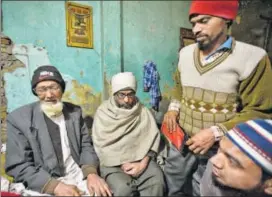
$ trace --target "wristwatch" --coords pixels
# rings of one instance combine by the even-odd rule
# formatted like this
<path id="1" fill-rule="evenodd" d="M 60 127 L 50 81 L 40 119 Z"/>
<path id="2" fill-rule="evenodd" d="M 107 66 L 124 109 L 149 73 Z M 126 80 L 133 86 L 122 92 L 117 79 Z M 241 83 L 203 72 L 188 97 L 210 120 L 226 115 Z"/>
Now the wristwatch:
<path id="1" fill-rule="evenodd" d="M 224 136 L 224 132 L 217 126 L 212 126 L 211 129 L 214 135 L 215 139 L 216 142 L 222 140 L 220 139 Z"/>

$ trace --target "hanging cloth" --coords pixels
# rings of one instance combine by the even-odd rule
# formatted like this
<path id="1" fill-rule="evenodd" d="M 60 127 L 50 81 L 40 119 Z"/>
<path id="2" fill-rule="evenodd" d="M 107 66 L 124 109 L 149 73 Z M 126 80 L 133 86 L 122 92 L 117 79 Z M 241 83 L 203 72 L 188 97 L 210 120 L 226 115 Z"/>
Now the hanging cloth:
<path id="1" fill-rule="evenodd" d="M 161 100 L 161 94 L 159 84 L 159 74 L 157 70 L 156 65 L 153 61 L 146 61 L 144 65 L 144 73 L 143 78 L 144 90 L 145 92 L 149 92 L 151 97 L 150 103 L 152 107 L 155 111 L 158 111 L 159 109 L 159 103 Z"/>

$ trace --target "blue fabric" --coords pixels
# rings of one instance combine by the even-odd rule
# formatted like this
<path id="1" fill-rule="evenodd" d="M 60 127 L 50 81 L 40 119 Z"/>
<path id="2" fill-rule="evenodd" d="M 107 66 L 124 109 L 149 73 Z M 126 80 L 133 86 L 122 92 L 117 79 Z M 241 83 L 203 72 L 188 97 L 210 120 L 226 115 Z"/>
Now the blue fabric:
<path id="1" fill-rule="evenodd" d="M 251 127 L 250 125 L 246 124 L 239 124 L 235 127 L 239 129 L 240 133 L 242 133 L 245 138 L 256 146 L 257 148 L 263 152 L 265 152 L 268 156 L 272 158 L 272 145 L 270 141 L 264 136 L 260 133 L 259 133 L 257 129 Z M 268 133 L 272 133 L 272 125 L 268 125 L 270 124 L 264 121 L 266 120 L 263 120 L 259 119 L 258 121 L 254 120 L 254 122 L 264 129 L 267 128 L 267 131 Z M 249 151 L 247 150 L 243 150 L 247 152 Z"/>
<path id="2" fill-rule="evenodd" d="M 261 133 L 259 129 L 252 124 L 245 122 L 247 123 L 241 123 L 235 126 L 234 131 L 235 132 L 230 135 L 229 133 L 232 131 L 227 132 L 226 136 L 243 152 L 250 158 L 258 165 L 260 166 L 269 173 L 271 174 L 272 172 L 264 162 L 265 159 L 268 163 L 272 162 L 268 160 L 270 159 L 271 161 L 272 155 L 272 144 L 270 138 L 271 140 L 272 134 L 272 124 L 267 121 L 269 120 L 257 119 L 255 120 L 251 120 L 261 128 L 264 130 L 266 130 L 267 136 Z M 258 152 L 258 154 L 264 159 L 258 159 L 255 154 L 255 153 L 250 150 L 252 149 L 247 149 L 240 143 L 240 139 L 246 143 Z"/>
<path id="3" fill-rule="evenodd" d="M 156 65 L 155 63 L 151 61 L 147 61 L 144 65 L 144 73 L 143 77 L 144 91 L 149 92 L 151 97 L 150 103 L 153 109 L 155 109 L 157 112 L 159 108 L 159 103 L 161 99 L 161 94 L 159 84 L 159 74 L 157 70 Z"/>
<path id="4" fill-rule="evenodd" d="M 231 49 L 232 45 L 232 39 L 230 36 L 221 46 L 216 49 L 217 50 L 208 55 L 205 59 L 207 60 L 211 57 L 216 53 L 221 51 L 225 49 Z"/>

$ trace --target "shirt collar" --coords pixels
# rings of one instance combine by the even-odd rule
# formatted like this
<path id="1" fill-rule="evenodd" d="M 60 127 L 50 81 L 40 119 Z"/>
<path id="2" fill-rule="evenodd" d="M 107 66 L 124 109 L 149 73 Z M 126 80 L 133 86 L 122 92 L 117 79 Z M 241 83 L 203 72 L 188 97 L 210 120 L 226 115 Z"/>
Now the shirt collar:
<path id="1" fill-rule="evenodd" d="M 214 54 L 224 49 L 231 49 L 232 47 L 232 43 L 233 41 L 231 36 L 229 36 L 227 40 L 221 45 L 216 49 L 217 50 L 213 52 L 208 55 L 205 59 L 206 60 L 213 56 Z"/>

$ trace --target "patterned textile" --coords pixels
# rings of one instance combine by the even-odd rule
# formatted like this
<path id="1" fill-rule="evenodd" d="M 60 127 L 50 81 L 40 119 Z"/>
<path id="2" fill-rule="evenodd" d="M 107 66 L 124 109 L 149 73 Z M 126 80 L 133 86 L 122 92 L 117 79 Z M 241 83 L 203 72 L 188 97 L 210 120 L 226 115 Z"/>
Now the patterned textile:
<path id="1" fill-rule="evenodd" d="M 219 92 L 215 92 L 210 90 L 206 90 L 201 88 L 188 87 L 183 87 L 182 99 L 180 103 L 181 105 L 180 116 L 180 120 L 179 122 L 182 128 L 191 136 L 197 133 L 201 129 L 205 128 L 209 128 L 219 123 L 224 122 L 230 119 L 234 116 L 236 112 L 237 104 L 236 97 L 237 95 L 233 93 L 231 94 Z"/>
<path id="2" fill-rule="evenodd" d="M 272 120 L 256 119 L 258 120 L 251 120 L 244 123 L 239 124 L 227 133 L 226 135 L 232 142 L 238 146 L 240 150 L 249 156 L 252 160 L 269 174 L 272 175 Z"/>
<path id="3" fill-rule="evenodd" d="M 143 76 L 144 91 L 150 93 L 151 99 L 150 103 L 153 109 L 157 111 L 158 111 L 159 107 L 159 103 L 161 99 L 161 94 L 159 84 L 159 74 L 157 70 L 156 65 L 154 62 L 150 61 L 146 61 L 144 65 L 144 78 Z"/>
<path id="4" fill-rule="evenodd" d="M 210 54 L 202 60 L 201 64 L 202 63 L 204 65 L 208 64 L 214 61 L 219 57 L 224 54 L 225 51 L 227 50 L 231 50 L 232 45 L 233 41 L 232 37 L 229 37 L 216 51 Z M 176 99 L 172 99 L 170 104 L 168 108 L 168 111 L 172 110 L 179 111 L 179 110 L 181 107 L 180 101 Z"/>

